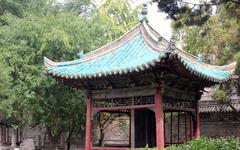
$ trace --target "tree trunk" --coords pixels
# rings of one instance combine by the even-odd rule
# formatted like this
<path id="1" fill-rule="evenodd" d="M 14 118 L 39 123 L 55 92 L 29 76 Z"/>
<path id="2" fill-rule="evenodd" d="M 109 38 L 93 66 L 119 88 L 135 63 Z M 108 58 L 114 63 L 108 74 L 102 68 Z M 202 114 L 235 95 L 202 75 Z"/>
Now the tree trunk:
<path id="1" fill-rule="evenodd" d="M 50 140 L 49 141 L 49 145 L 47 150 L 56 150 L 57 146 L 58 145 L 54 142 Z"/>
<path id="2" fill-rule="evenodd" d="M 51 133 L 51 131 L 48 127 L 47 129 L 47 133 L 49 138 L 48 137 L 49 141 L 49 145 L 47 149 L 48 150 L 56 150 L 57 147 L 59 142 L 59 140 L 58 142 L 59 138 L 54 138 Z"/>
<path id="3" fill-rule="evenodd" d="M 65 150 L 70 150 L 71 145 L 71 141 L 74 128 L 70 129 L 69 128 L 69 133 L 67 139 L 66 138 L 66 143 Z"/>
<path id="4" fill-rule="evenodd" d="M 67 146 L 67 150 L 70 150 L 71 144 L 70 140 L 69 142 L 68 140 Z"/>
<path id="5" fill-rule="evenodd" d="M 100 136 L 98 146 L 101 147 L 104 139 L 105 134 L 103 133 L 101 133 Z"/>

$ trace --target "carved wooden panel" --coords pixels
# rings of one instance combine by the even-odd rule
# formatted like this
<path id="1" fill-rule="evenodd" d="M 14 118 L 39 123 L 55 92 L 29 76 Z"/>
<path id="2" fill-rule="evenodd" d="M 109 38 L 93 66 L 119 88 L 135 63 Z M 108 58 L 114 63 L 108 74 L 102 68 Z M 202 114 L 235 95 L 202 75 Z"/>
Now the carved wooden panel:
<path id="1" fill-rule="evenodd" d="M 195 105 L 195 101 L 189 100 L 184 100 L 168 97 L 164 97 L 163 100 L 163 106 L 165 110 L 167 109 L 171 110 L 172 109 L 183 110 L 187 110 L 194 111 Z"/>
<path id="2" fill-rule="evenodd" d="M 145 105 L 154 104 L 154 96 L 137 96 L 135 97 L 118 98 L 107 99 L 93 100 L 93 108 L 104 108 L 117 107 L 132 106 Z"/>

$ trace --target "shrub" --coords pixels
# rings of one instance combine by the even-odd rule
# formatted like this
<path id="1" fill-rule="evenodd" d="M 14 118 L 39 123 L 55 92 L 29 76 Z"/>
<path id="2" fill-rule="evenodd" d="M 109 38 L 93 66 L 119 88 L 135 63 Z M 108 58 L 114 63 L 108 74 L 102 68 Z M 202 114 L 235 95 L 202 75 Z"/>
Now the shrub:
<path id="1" fill-rule="evenodd" d="M 217 88 L 217 90 L 216 88 L 212 97 L 212 98 L 220 104 L 225 104 L 229 103 L 230 100 L 226 92 L 227 91 L 222 90 L 224 89 Z"/>
<path id="2" fill-rule="evenodd" d="M 185 144 L 181 145 L 173 145 L 164 149 L 165 150 L 240 150 L 240 143 L 239 138 L 228 137 L 226 138 L 215 138 L 217 139 L 211 138 L 201 137 L 201 138 L 190 141 Z"/>

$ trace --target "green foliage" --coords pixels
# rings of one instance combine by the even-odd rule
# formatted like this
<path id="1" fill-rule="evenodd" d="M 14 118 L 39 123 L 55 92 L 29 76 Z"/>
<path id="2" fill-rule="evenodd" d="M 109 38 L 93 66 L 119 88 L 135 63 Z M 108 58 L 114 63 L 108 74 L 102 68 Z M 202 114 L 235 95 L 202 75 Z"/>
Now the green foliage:
<path id="1" fill-rule="evenodd" d="M 7 9 L 0 16 L 0 56 L 1 60 L 0 67 L 5 69 L 0 74 L 0 81 L 5 81 L 0 83 L 0 90 L 1 98 L 5 98 L 6 105 L 1 105 L 0 109 L 3 107 L 9 115 L 23 121 L 16 126 L 25 125 L 40 125 L 46 127 L 51 141 L 56 142 L 62 134 L 69 135 L 68 140 L 74 134 L 82 133 L 85 122 L 85 97 L 81 91 L 68 87 L 57 81 L 43 74 L 43 57 L 45 56 L 56 61 L 64 61 L 76 59 L 78 58 L 77 54 L 82 50 L 86 53 L 103 45 L 117 38 L 123 33 L 134 26 L 137 21 L 136 15 L 132 16 L 133 13 L 124 0 L 117 8 L 117 1 L 109 1 L 102 7 L 95 13 L 90 17 L 76 15 L 76 13 L 66 9 L 64 11 L 53 8 L 51 1 L 42 0 L 42 7 L 35 7 L 35 3 L 29 3 L 29 9 L 20 10 L 24 12 L 20 15 L 16 15 Z M 45 8 L 51 11 L 45 12 Z M 15 6 L 19 3 L 13 3 Z"/>
<path id="2" fill-rule="evenodd" d="M 200 26 L 184 26 L 178 30 L 179 35 L 182 40 L 183 44 L 183 49 L 195 55 L 202 54 L 206 59 L 207 63 L 219 65 L 225 65 L 237 61 L 237 65 L 236 67 L 235 74 L 238 75 L 240 71 L 240 66 L 239 62 L 240 54 L 240 45 L 239 41 L 240 29 L 239 19 L 238 15 L 239 7 L 234 4 L 231 4 L 231 7 L 236 7 L 231 11 L 233 11 L 231 16 L 230 11 L 228 7 L 221 5 L 217 7 L 217 11 L 215 15 L 211 16 L 211 18 L 206 21 L 204 25 Z M 235 86 L 237 90 L 237 94 L 239 94 L 239 79 L 236 79 L 236 81 L 229 83 L 225 83 L 219 92 L 219 88 L 215 93 L 214 99 L 215 99 L 220 103 L 229 103 L 229 97 L 232 93 L 230 92 L 235 92 L 231 87 Z"/>
<path id="3" fill-rule="evenodd" d="M 234 73 L 237 75 L 240 75 L 240 57 L 238 57 L 236 62 L 237 62 L 236 68 Z"/>
<path id="4" fill-rule="evenodd" d="M 149 148 L 149 146 L 147 144 L 145 148 L 140 148 L 137 150 L 159 150 L 156 148 Z"/>
<path id="5" fill-rule="evenodd" d="M 240 150 L 240 142 L 239 138 L 229 137 L 222 138 L 224 137 L 217 138 L 214 138 L 200 137 L 202 138 L 194 139 L 184 144 L 180 145 L 173 145 L 166 148 L 163 149 L 165 150 Z M 138 150 L 157 150 L 157 148 L 148 148 L 148 146 L 144 147 L 146 148 L 141 148 Z"/>
<path id="6" fill-rule="evenodd" d="M 172 118 L 170 117 L 174 118 L 177 118 L 178 116 L 178 112 L 168 112 L 164 113 L 165 115 L 166 120 L 168 120 Z"/>
<path id="7" fill-rule="evenodd" d="M 101 24 L 106 24 L 107 26 L 107 28 L 103 31 L 105 32 L 104 37 L 105 35 L 108 40 L 108 42 L 112 41 L 118 37 L 121 36 L 129 30 L 138 23 L 138 9 L 132 10 L 130 4 L 128 0 L 108 0 L 95 12 L 97 13 L 93 16 L 95 21 L 96 21 Z"/>
<path id="8" fill-rule="evenodd" d="M 239 24 L 236 18 L 229 18 L 225 9 L 221 7 L 218 8 L 218 13 L 214 16 L 213 16 L 202 26 L 201 27 L 197 26 L 188 27 L 186 26 L 182 28 L 179 32 L 183 41 L 184 45 L 183 44 L 183 49 L 186 50 L 191 53 L 196 55 L 201 54 L 205 56 L 206 60 L 210 63 L 221 65 L 226 64 L 232 62 L 236 59 L 235 54 L 239 52 L 239 50 L 240 46 L 238 41 L 239 31 Z"/>
<path id="9" fill-rule="evenodd" d="M 181 145 L 175 145 L 165 148 L 167 150 L 234 150 L 240 150 L 240 142 L 238 138 L 226 137 L 228 138 L 215 138 L 217 139 L 202 137 L 198 139 L 195 139 L 185 144 Z"/>
<path id="10" fill-rule="evenodd" d="M 176 28 L 180 28 L 184 26 L 201 26 L 205 24 L 212 15 L 213 11 L 215 8 L 215 6 L 224 8 L 229 17 L 232 18 L 239 20 L 240 16 L 240 2 L 237 0 L 225 0 L 197 1 L 192 1 L 190 2 L 182 0 L 161 0 L 156 2 L 158 2 L 158 8 L 162 11 L 168 14 L 168 18 L 170 18 L 174 20 L 175 21 L 174 26 Z"/>
<path id="11" fill-rule="evenodd" d="M 37 14 L 42 13 L 40 14 L 46 13 L 46 11 L 50 6 L 51 8 L 51 1 L 49 0 L 20 0 L 0 0 L 0 16 L 4 14 L 5 13 L 12 13 L 10 14 L 14 15 L 18 17 L 22 17 L 25 16 L 26 13 L 33 13 Z"/>
<path id="12" fill-rule="evenodd" d="M 200 5 L 189 3 L 182 0 L 160 0 L 162 1 L 158 1 L 158 6 L 160 10 L 168 14 L 168 17 L 172 19 L 176 22 L 175 27 L 180 27 L 184 25 L 190 26 L 195 25 L 202 25 L 207 21 L 210 16 L 212 8 L 211 5 L 204 1 L 199 1 L 203 3 Z M 211 3 L 215 0 L 212 1 L 208 3 Z"/>
<path id="13" fill-rule="evenodd" d="M 62 2 L 56 4 L 57 8 L 58 6 L 60 10 L 61 9 L 64 11 L 71 12 L 77 15 L 80 15 L 85 13 L 89 13 L 88 11 L 92 12 L 91 11 L 92 8 L 90 8 L 94 6 L 92 4 L 91 6 L 90 0 L 65 0 L 63 4 Z"/>
<path id="14" fill-rule="evenodd" d="M 0 117 L 6 116 L 8 112 L 8 107 L 12 97 L 10 90 L 11 86 L 11 79 L 9 75 L 10 75 L 10 71 L 8 67 L 4 64 L 0 62 L 0 69 L 1 67 L 0 76 L 0 110 L 1 114 L 0 112 Z"/>
<path id="15" fill-rule="evenodd" d="M 62 133 L 70 134 L 70 132 L 82 130 L 81 125 L 85 123 L 85 107 L 83 94 L 79 91 L 65 86 L 52 79 L 46 77 L 43 73 L 43 56 L 47 56 L 51 58 L 60 60 L 64 59 L 69 60 L 75 58 L 78 51 L 76 48 L 76 44 L 80 45 L 86 49 L 90 49 L 85 44 L 91 45 L 91 43 L 87 43 L 89 35 L 84 35 L 85 31 L 87 31 L 84 21 L 85 19 L 66 13 L 64 14 L 50 15 L 43 18 L 36 15 L 29 15 L 23 18 L 17 18 L 10 14 L 7 14 L 1 17 L 9 25 L 2 26 L 0 34 L 0 50 L 2 53 L 4 63 L 9 66 L 12 75 L 11 94 L 13 96 L 10 107 L 11 116 L 12 115 L 21 120 L 23 124 L 45 126 L 49 131 L 48 133 L 52 140 L 57 140 Z"/>
<path id="16" fill-rule="evenodd" d="M 212 97 L 212 98 L 220 104 L 225 104 L 229 103 L 230 99 L 229 96 L 228 96 L 226 91 L 222 89 L 218 88 L 217 87 L 214 91 L 214 93 Z"/>

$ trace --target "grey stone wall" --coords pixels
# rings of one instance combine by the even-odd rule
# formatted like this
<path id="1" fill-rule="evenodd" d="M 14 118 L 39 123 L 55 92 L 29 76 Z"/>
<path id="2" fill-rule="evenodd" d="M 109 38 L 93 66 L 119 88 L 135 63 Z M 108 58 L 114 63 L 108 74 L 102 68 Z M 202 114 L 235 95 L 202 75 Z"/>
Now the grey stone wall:
<path id="1" fill-rule="evenodd" d="M 236 112 L 228 106 L 228 109 L 227 109 L 212 99 L 213 91 L 213 90 L 208 88 L 204 90 L 207 91 L 203 95 L 200 101 L 200 107 L 205 107 L 203 112 L 200 113 L 201 129 L 201 134 L 202 136 L 213 137 L 220 137 L 233 136 L 240 137 L 240 113 L 238 107 L 239 102 L 240 104 L 240 97 L 234 94 L 231 98 L 231 102 L 235 108 L 238 112 Z M 212 108 L 217 108 L 219 107 L 221 109 L 215 109 L 213 112 Z M 215 106 L 213 107 L 209 107 L 208 109 L 208 106 Z"/>
<path id="2" fill-rule="evenodd" d="M 26 127 L 23 129 L 21 129 L 22 135 L 20 150 L 27 150 L 25 147 L 31 147 L 29 150 L 32 150 L 32 145 L 33 143 L 35 147 L 35 149 L 33 150 L 49 150 L 48 146 L 49 144 L 48 135 L 47 137 L 46 131 L 44 128 L 38 127 L 30 128 L 32 127 Z M 77 137 L 73 139 L 71 143 L 71 150 L 83 150 L 84 148 L 84 138 Z M 60 143 L 58 143 L 58 150 L 64 150 L 65 148 L 64 138 L 60 138 Z M 11 143 L 7 144 L 0 143 L 0 150 L 10 150 Z M 14 129 L 11 128 L 9 131 L 10 131 L 10 133 L 9 137 L 11 137 L 14 132 Z M 31 146 L 30 146 L 29 141 L 31 141 Z M 19 146 L 18 147 L 19 149 Z"/>
<path id="3" fill-rule="evenodd" d="M 201 126 L 201 136 L 214 137 L 220 137 L 233 136 L 240 137 L 240 113 L 237 113 L 231 112 L 229 113 L 212 113 L 200 114 Z"/>

